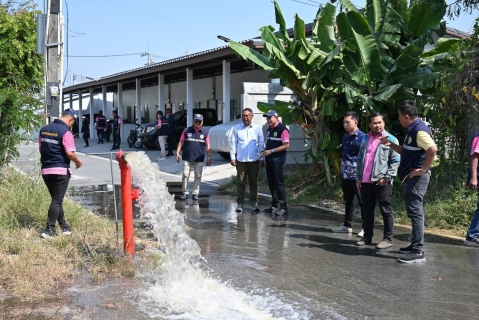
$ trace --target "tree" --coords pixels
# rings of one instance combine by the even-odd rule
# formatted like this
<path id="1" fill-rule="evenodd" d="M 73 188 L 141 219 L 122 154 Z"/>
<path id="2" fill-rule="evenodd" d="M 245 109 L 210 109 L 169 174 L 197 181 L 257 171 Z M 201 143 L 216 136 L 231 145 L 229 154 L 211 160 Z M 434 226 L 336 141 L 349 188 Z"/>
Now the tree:
<path id="1" fill-rule="evenodd" d="M 26 1 L 19 3 L 12 1 L 0 1 L 0 133 L 2 137 L 0 141 L 0 166 L 7 164 L 12 156 L 18 156 L 17 146 L 22 138 L 21 131 L 32 132 L 39 124 L 39 118 L 34 112 L 41 104 L 40 96 L 43 89 L 43 57 L 36 53 L 37 29 L 34 17 L 35 13 L 33 1 Z"/>
<path id="2" fill-rule="evenodd" d="M 452 19 L 455 18 L 459 17 L 461 13 L 465 13 L 472 14 L 473 10 L 478 10 L 479 8 L 479 0 L 457 0 L 449 4 L 447 13 L 448 17 Z"/>
<path id="3" fill-rule="evenodd" d="M 412 1 L 408 4 L 405 0 L 367 0 L 363 14 L 348 0 L 340 0 L 343 11 L 336 15 L 336 8 L 331 4 L 320 7 L 315 20 L 311 39 L 306 39 L 304 23 L 299 17 L 295 16 L 294 38 L 290 39 L 278 4 L 274 1 L 276 21 L 279 25 L 279 32 L 273 33 L 274 29 L 270 26 L 260 29 L 265 51 L 261 54 L 234 41 L 230 41 L 231 48 L 244 58 L 251 61 L 270 72 L 270 77 L 280 79 L 280 83 L 294 92 L 296 99 L 288 103 L 275 101 L 275 106 L 286 123 L 296 122 L 301 124 L 305 134 L 313 138 L 311 154 L 325 163 L 329 160 L 336 161 L 335 149 L 338 139 L 331 141 L 331 136 L 339 137 L 343 130 L 335 134 L 331 132 L 331 123 L 340 119 L 346 110 L 353 109 L 364 115 L 374 112 L 397 114 L 394 107 L 404 99 L 416 99 L 420 104 L 422 114 L 440 102 L 430 95 L 450 65 L 448 51 L 457 39 L 440 39 L 432 50 L 425 52 L 423 47 L 434 42 L 434 35 L 443 36 L 446 31 L 445 23 L 441 21 L 446 12 L 447 6 L 443 0 L 431 0 L 427 2 Z M 258 108 L 263 109 L 274 107 L 266 104 L 258 104 Z"/>

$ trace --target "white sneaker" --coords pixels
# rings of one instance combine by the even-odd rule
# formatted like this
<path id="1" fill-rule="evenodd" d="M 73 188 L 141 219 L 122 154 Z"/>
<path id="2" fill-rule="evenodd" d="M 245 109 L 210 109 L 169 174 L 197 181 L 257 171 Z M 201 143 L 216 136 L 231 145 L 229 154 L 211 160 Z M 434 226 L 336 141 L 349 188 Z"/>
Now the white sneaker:
<path id="1" fill-rule="evenodd" d="M 352 228 L 348 228 L 343 225 L 336 228 L 333 228 L 332 231 L 336 233 L 352 233 Z"/>
<path id="2" fill-rule="evenodd" d="M 161 157 L 156 160 L 158 161 L 165 161 L 166 159 L 166 157 Z"/>
<path id="3" fill-rule="evenodd" d="M 243 204 L 238 204 L 235 210 L 237 213 L 242 213 L 243 211 Z"/>
<path id="4" fill-rule="evenodd" d="M 364 230 L 363 229 L 359 232 L 358 232 L 357 236 L 359 237 L 363 237 L 364 235 Z"/>
<path id="5" fill-rule="evenodd" d="M 187 193 L 183 193 L 181 197 L 179 197 L 183 200 L 187 200 L 189 196 L 189 194 Z"/>

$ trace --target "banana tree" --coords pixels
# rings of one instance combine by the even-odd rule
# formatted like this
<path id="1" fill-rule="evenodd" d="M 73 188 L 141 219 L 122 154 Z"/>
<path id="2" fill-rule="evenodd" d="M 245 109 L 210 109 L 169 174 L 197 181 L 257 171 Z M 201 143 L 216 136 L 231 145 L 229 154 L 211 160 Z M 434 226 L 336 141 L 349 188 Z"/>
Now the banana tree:
<path id="1" fill-rule="evenodd" d="M 261 110 L 276 108 L 286 124 L 294 122 L 300 123 L 304 133 L 312 138 L 312 148 L 315 153 L 323 152 L 320 143 L 324 136 L 341 135 L 342 127 L 336 134 L 330 130 L 331 123 L 339 118 L 350 108 L 366 114 L 372 112 L 395 113 L 394 105 L 407 98 L 423 101 L 422 105 L 430 107 L 435 100 L 430 96 L 440 78 L 447 69 L 448 51 L 456 39 L 444 39 L 437 42 L 433 50 L 425 52 L 425 45 L 434 43 L 434 34 L 441 37 L 446 33 L 445 23 L 441 21 L 446 11 L 446 3 L 442 0 L 431 0 L 427 2 L 399 0 L 367 0 L 364 12 L 360 12 L 349 0 L 340 0 L 342 11 L 336 15 L 336 7 L 330 3 L 319 9 L 315 19 L 311 39 L 306 38 L 305 24 L 296 14 L 292 40 L 288 35 L 283 16 L 277 2 L 273 1 L 279 30 L 276 34 L 273 27 L 267 26 L 260 29 L 264 48 L 262 54 L 237 42 L 230 41 L 230 47 L 243 58 L 251 61 L 270 73 L 270 78 L 279 78 L 281 84 L 294 92 L 295 99 L 287 103 L 276 101 L 274 105 L 259 103 L 257 107 Z M 330 159 L 335 156 L 333 150 L 331 154 L 322 153 Z M 337 167 L 339 163 L 332 161 Z"/>

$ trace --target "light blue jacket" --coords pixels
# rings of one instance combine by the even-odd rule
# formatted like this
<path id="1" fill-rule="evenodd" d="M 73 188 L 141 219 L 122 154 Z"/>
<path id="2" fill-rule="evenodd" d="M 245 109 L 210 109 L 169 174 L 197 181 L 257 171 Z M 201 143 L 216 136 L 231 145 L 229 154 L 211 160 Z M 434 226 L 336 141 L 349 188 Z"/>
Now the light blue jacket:
<path id="1" fill-rule="evenodd" d="M 374 161 L 371 176 L 371 181 L 376 182 L 384 178 L 389 181 L 392 181 L 397 174 L 398 169 L 400 162 L 400 155 L 391 148 L 382 144 L 379 144 L 374 157 Z M 362 140 L 357 160 L 357 170 L 356 181 L 363 181 L 364 160 L 369 138 L 369 134 L 365 134 Z M 392 142 L 399 145 L 398 139 L 394 136 L 386 131 L 384 131 L 385 136 Z"/>

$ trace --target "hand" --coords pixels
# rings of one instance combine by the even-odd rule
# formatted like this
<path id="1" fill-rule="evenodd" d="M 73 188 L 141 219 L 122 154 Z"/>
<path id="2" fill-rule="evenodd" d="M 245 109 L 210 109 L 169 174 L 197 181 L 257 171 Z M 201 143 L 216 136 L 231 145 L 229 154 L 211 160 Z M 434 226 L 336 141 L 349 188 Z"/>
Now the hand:
<path id="1" fill-rule="evenodd" d="M 265 151 L 261 152 L 260 156 L 263 157 L 268 156 L 272 154 L 272 150 L 263 150 Z"/>
<path id="2" fill-rule="evenodd" d="M 361 181 L 356 181 L 356 186 L 359 191 L 361 187 Z"/>
<path id="3" fill-rule="evenodd" d="M 208 158 L 206 164 L 207 166 L 211 164 L 212 160 L 211 158 Z"/>
<path id="4" fill-rule="evenodd" d="M 422 176 L 425 172 L 424 173 L 421 169 L 417 169 L 411 168 L 410 171 L 411 171 L 408 175 L 409 178 L 412 178 L 416 176 Z"/>
<path id="5" fill-rule="evenodd" d="M 177 151 L 176 156 L 176 160 L 178 164 L 181 158 L 180 152 Z"/>
<path id="6" fill-rule="evenodd" d="M 231 160 L 231 165 L 234 166 L 236 166 L 236 160 L 234 159 Z"/>
<path id="7" fill-rule="evenodd" d="M 380 140 L 381 144 L 388 146 L 391 144 L 390 140 L 386 137 L 381 137 Z"/>
<path id="8" fill-rule="evenodd" d="M 475 190 L 477 189 L 478 181 L 477 177 L 472 177 L 469 182 L 468 187 L 470 189 Z"/>
<path id="9" fill-rule="evenodd" d="M 80 168 L 83 164 L 83 161 L 79 160 L 75 163 L 76 165 L 76 169 Z"/>
<path id="10" fill-rule="evenodd" d="M 264 167 L 265 164 L 264 160 L 260 160 L 259 165 L 259 167 Z"/>
<path id="11" fill-rule="evenodd" d="M 388 185 L 388 181 L 385 179 L 380 179 L 376 185 L 382 186 L 386 186 Z"/>

